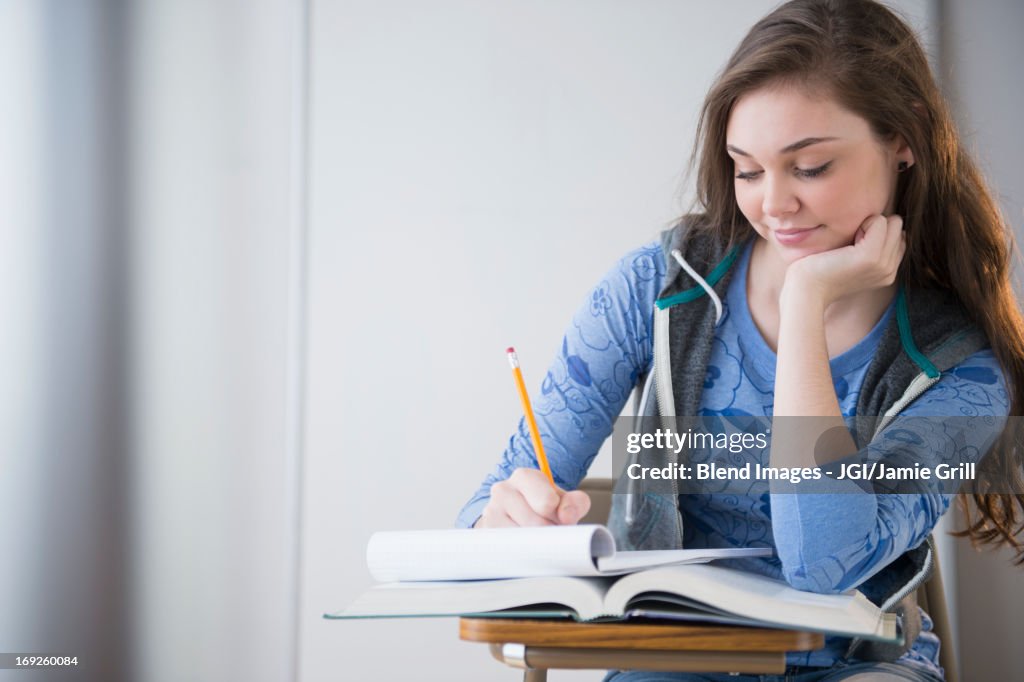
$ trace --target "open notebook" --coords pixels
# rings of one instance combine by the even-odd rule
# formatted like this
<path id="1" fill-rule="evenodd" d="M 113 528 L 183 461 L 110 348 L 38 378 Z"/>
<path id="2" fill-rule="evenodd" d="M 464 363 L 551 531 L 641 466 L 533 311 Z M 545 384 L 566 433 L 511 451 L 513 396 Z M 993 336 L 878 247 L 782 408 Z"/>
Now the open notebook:
<path id="1" fill-rule="evenodd" d="M 692 550 L 669 550 L 617 552 L 612 534 L 602 525 L 574 525 L 568 526 L 530 527 L 492 529 L 457 529 L 379 532 L 372 535 L 367 548 L 367 564 L 372 576 L 379 581 L 465 580 L 546 576 L 589 576 L 616 575 L 668 564 L 707 562 L 714 559 L 772 555 L 771 548 Z"/>
<path id="2" fill-rule="evenodd" d="M 461 615 L 532 618 L 570 618 L 581 621 L 651 618 L 780 627 L 890 642 L 900 641 L 895 615 L 885 614 L 856 590 L 838 595 L 823 595 L 795 590 L 782 582 L 751 573 L 711 565 L 678 563 L 682 561 L 707 561 L 714 557 L 702 550 L 616 553 L 610 534 L 601 526 L 530 529 L 449 531 L 421 531 L 377 534 L 371 541 L 366 554 L 373 576 L 390 582 L 369 589 L 341 612 L 324 615 L 330 619 L 447 616 Z M 713 554 L 731 557 L 768 554 L 765 550 L 712 550 Z"/>

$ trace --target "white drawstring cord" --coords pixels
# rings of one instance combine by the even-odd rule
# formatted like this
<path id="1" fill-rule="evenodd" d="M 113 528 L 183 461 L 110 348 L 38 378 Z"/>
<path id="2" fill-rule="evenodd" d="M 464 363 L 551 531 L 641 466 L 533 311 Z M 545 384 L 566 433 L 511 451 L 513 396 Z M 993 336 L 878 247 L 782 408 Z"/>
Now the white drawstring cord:
<path id="1" fill-rule="evenodd" d="M 723 306 L 720 298 L 710 285 L 687 263 L 678 249 L 674 249 L 671 254 L 687 274 L 692 278 L 704 289 L 711 299 L 715 306 L 716 310 L 716 318 L 715 325 L 719 325 L 723 312 Z"/>
<path id="2" fill-rule="evenodd" d="M 644 421 L 646 416 L 642 412 L 642 408 L 647 405 L 650 399 L 650 393 L 657 382 L 655 378 L 654 367 L 646 378 L 643 385 L 639 402 L 635 411 L 639 414 L 634 415 L 633 432 L 640 433 L 644 428 Z M 636 480 L 627 476 L 625 503 L 625 525 L 632 525 L 636 517 L 634 505 L 636 485 Z M 629 465 L 640 460 L 637 455 L 632 455 L 627 460 L 626 467 L 621 475 L 625 475 Z"/>

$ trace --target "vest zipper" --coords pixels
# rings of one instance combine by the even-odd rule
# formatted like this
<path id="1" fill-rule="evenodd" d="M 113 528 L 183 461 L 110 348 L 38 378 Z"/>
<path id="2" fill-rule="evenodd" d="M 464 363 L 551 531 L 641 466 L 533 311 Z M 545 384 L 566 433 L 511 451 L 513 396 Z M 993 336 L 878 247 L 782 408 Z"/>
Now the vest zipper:
<path id="1" fill-rule="evenodd" d="M 669 346 L 670 308 L 655 308 L 654 357 L 654 373 L 656 397 L 663 427 L 674 431 L 676 428 L 674 394 L 672 384 L 671 359 Z M 682 548 L 683 544 L 682 520 L 678 497 L 678 481 L 673 476 L 670 480 L 677 535 L 678 547 Z M 678 465 L 678 457 L 673 453 L 669 455 L 671 464 Z"/>
<path id="2" fill-rule="evenodd" d="M 925 371 L 914 378 L 902 396 L 893 404 L 880 421 L 873 436 L 872 440 L 908 405 L 914 401 L 928 389 L 940 380 L 941 376 L 930 377 Z M 908 595 L 916 591 L 930 575 L 934 558 L 935 549 L 931 535 L 926 538 L 928 549 L 922 569 L 916 573 L 914 577 L 892 595 L 878 608 L 885 614 Z M 850 656 L 864 638 L 854 638 L 847 649 L 846 656 Z M 904 651 L 909 650 L 914 643 L 904 641 Z"/>
<path id="3" fill-rule="evenodd" d="M 913 593 L 929 578 L 932 571 L 936 549 L 931 534 L 926 539 L 928 548 L 922 568 L 899 590 L 888 598 L 879 608 L 884 613 L 891 613 L 893 608 L 908 595 Z M 845 656 L 850 657 L 862 641 L 863 637 L 857 637 L 852 639 L 847 649 Z M 905 651 L 911 648 L 914 643 L 904 641 Z"/>
<path id="4" fill-rule="evenodd" d="M 933 558 L 935 550 L 932 541 L 931 534 L 925 539 L 928 546 L 928 551 L 925 556 L 925 561 L 918 573 L 901 589 L 888 598 L 880 608 L 886 612 L 908 595 L 917 590 L 924 581 L 929 577 L 932 570 Z"/>
<path id="5" fill-rule="evenodd" d="M 931 377 L 926 373 L 922 372 L 914 378 L 901 398 L 895 402 L 883 416 L 875 430 L 872 439 L 878 435 L 904 408 L 915 400 L 927 390 L 941 379 L 941 376 Z"/>

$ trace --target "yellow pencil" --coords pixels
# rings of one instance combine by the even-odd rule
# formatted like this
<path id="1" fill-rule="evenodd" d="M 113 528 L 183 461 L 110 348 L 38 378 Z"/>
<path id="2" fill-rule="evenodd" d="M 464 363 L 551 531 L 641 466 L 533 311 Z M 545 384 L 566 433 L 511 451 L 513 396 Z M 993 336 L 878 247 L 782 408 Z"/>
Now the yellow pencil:
<path id="1" fill-rule="evenodd" d="M 525 415 L 528 424 L 540 467 L 553 486 L 557 488 L 547 459 L 525 385 L 516 352 L 513 347 L 508 347 L 507 353 Z"/>

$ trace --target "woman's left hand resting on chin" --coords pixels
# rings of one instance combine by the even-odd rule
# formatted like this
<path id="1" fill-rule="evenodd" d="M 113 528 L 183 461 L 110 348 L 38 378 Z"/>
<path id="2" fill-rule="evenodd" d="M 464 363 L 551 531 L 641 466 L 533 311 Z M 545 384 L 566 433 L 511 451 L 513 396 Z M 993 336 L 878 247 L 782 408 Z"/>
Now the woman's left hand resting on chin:
<path id="1" fill-rule="evenodd" d="M 779 298 L 780 320 L 778 358 L 776 371 L 774 417 L 818 417 L 812 420 L 773 420 L 772 466 L 817 466 L 849 456 L 858 450 L 844 422 L 830 371 L 830 354 L 827 347 L 825 316 L 829 306 L 843 298 L 886 288 L 893 284 L 906 249 L 902 217 L 876 215 L 866 218 L 855 233 L 853 244 L 800 258 L 789 265 Z M 828 447 L 822 447 L 822 436 L 831 433 Z"/>
<path id="2" fill-rule="evenodd" d="M 792 263 L 787 271 L 782 291 L 781 299 L 794 294 L 805 300 L 809 295 L 825 307 L 841 298 L 866 291 L 892 285 L 906 250 L 906 243 L 902 219 L 899 215 L 885 216 L 875 214 L 866 218 L 857 231 L 852 245 L 804 257 Z"/>

